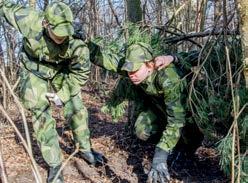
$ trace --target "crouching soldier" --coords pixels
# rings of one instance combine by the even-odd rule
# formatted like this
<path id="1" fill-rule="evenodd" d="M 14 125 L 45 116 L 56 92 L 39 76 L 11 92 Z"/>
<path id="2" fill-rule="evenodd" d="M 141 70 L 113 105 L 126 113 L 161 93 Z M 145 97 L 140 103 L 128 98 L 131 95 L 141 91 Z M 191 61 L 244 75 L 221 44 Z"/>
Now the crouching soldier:
<path id="1" fill-rule="evenodd" d="M 82 101 L 80 90 L 87 80 L 90 72 L 89 51 L 85 43 L 78 39 L 72 37 L 74 30 L 72 25 L 73 17 L 72 12 L 68 6 L 61 2 L 54 2 L 50 4 L 44 12 L 39 12 L 29 8 L 14 4 L 7 0 L 0 0 L 0 17 L 2 17 L 22 34 L 23 38 L 23 47 L 20 54 L 21 70 L 20 94 L 24 106 L 32 112 L 33 122 L 33 126 L 36 138 L 41 149 L 42 156 L 50 168 L 48 174 L 47 182 L 52 182 L 60 167 L 63 160 L 56 129 L 56 122 L 52 115 L 50 102 L 54 102 L 56 106 L 64 106 L 64 116 L 69 123 L 72 130 L 75 142 L 79 144 L 79 156 L 91 164 L 102 163 L 102 155 L 92 150 L 90 142 L 90 133 L 88 127 L 88 113 Z M 63 177 L 61 173 L 55 183 L 63 183 Z"/>
<path id="2" fill-rule="evenodd" d="M 137 42 L 130 45 L 126 48 L 123 54 L 114 54 L 106 51 L 102 51 L 100 47 L 96 47 L 94 54 L 92 54 L 91 59 L 92 62 L 104 68 L 121 74 L 127 77 L 133 84 L 132 90 L 127 94 L 130 100 L 130 96 L 134 96 L 135 102 L 139 103 L 139 109 L 134 128 L 137 137 L 145 141 L 153 137 L 160 137 L 156 147 L 151 169 L 148 175 L 148 181 L 153 182 L 167 182 L 171 179 L 168 171 L 167 160 L 169 154 L 177 144 L 180 138 L 182 129 L 185 125 L 185 111 L 182 104 L 183 100 L 183 96 L 182 94 L 185 87 L 185 81 L 181 79 L 173 62 L 177 57 L 169 55 L 154 58 L 153 55 L 152 48 L 147 44 L 141 42 Z M 158 65 L 161 69 L 156 69 Z M 123 87 L 125 91 L 128 88 Z M 137 93 L 135 97 L 134 93 Z"/>
<path id="3" fill-rule="evenodd" d="M 177 72 L 173 63 L 159 71 L 155 70 L 152 53 L 150 46 L 142 43 L 138 43 L 128 47 L 126 53 L 125 61 L 121 69 L 122 70 L 127 71 L 128 76 L 133 84 L 138 85 L 140 89 L 147 97 L 143 99 L 145 104 L 142 109 L 137 118 L 134 126 L 137 137 L 143 140 L 146 140 L 160 132 L 160 139 L 156 146 L 155 152 L 152 163 L 152 167 L 148 175 L 149 181 L 154 182 L 158 181 L 163 182 L 169 181 L 170 178 L 167 165 L 167 160 L 169 153 L 176 145 L 180 137 L 180 131 L 185 123 L 185 112 L 181 102 L 182 99 L 181 94 L 183 90 L 184 84 L 177 73 Z"/>

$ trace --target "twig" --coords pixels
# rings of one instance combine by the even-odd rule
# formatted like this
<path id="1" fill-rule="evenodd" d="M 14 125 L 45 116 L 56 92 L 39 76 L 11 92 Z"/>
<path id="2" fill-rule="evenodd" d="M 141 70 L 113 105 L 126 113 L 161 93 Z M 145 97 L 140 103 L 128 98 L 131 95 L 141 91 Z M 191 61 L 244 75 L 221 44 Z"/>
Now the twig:
<path id="1" fill-rule="evenodd" d="M 237 139 L 236 138 L 237 143 L 237 147 L 238 157 L 238 168 L 237 166 L 238 170 L 237 182 L 240 183 L 241 175 L 241 160 L 240 147 L 239 132 L 238 125 L 236 125 L 236 129 L 237 133 L 236 137 Z"/>
<path id="2" fill-rule="evenodd" d="M 2 156 L 1 149 L 0 152 L 0 165 L 1 173 L 0 171 L 1 179 L 0 180 L 4 183 L 8 183 L 7 177 L 6 174 L 4 165 Z M 0 150 L 1 148 L 2 149 L 1 147 Z"/>
<path id="3" fill-rule="evenodd" d="M 25 115 L 24 109 L 21 104 L 18 98 L 14 93 L 9 83 L 7 78 L 6 78 L 5 74 L 2 70 L 1 68 L 0 70 L 0 74 L 9 91 L 10 91 L 10 93 L 14 99 L 14 100 L 18 107 L 20 111 L 22 118 L 24 126 L 26 139 L 27 141 L 28 149 L 31 157 L 33 157 L 31 142 L 30 135 L 29 136 L 29 131 L 26 118 Z M 32 169 L 34 174 L 38 181 L 41 181 L 40 175 L 39 175 L 38 168 L 36 166 L 32 166 Z M 36 174 L 37 172 L 38 174 Z"/>
<path id="4" fill-rule="evenodd" d="M 74 157 L 76 153 L 77 154 L 79 150 L 79 145 L 77 142 L 76 147 L 75 151 L 65 160 L 65 161 L 60 168 L 55 177 L 52 183 L 56 183 L 55 182 L 60 174 L 61 172 L 68 163 L 71 158 L 72 160 L 73 155 Z"/>
<path id="5" fill-rule="evenodd" d="M 235 139 L 236 133 L 236 129 L 234 126 L 233 130 L 232 143 L 232 152 L 231 167 L 231 182 L 234 183 L 235 181 L 235 173 L 234 175 L 235 169 Z"/>
<path id="6" fill-rule="evenodd" d="M 7 113 L 1 104 L 0 105 L 0 110 L 5 117 L 10 123 L 13 127 L 16 133 L 20 139 L 30 158 L 32 164 L 32 168 L 34 169 L 36 175 L 35 175 L 37 179 L 36 179 L 38 183 L 42 183 L 41 175 L 40 174 L 38 170 L 38 168 L 31 152 L 30 149 L 27 144 L 25 140 L 22 136 L 20 132 L 13 121 L 12 120 Z"/>
<path id="7" fill-rule="evenodd" d="M 14 92 L 17 87 L 20 81 L 20 77 L 18 77 L 17 81 L 15 83 L 12 88 L 12 89 Z"/>
<path id="8" fill-rule="evenodd" d="M 180 14 L 178 13 L 182 11 L 180 10 L 183 10 L 186 5 L 187 5 L 189 1 L 187 1 L 183 4 L 175 11 L 174 12 L 172 16 L 165 24 L 165 26 L 169 26 L 177 15 Z"/>
<path id="9" fill-rule="evenodd" d="M 15 94 L 14 93 L 4 73 L 2 70 L 3 69 L 0 69 L 0 73 L 2 78 L 3 78 L 3 80 L 7 87 L 14 99 L 14 100 L 18 107 L 20 111 L 23 121 L 25 130 L 25 134 L 27 139 L 27 143 L 31 153 L 32 155 L 32 149 L 31 142 L 29 134 L 29 131 L 25 115 L 24 109 L 21 104 L 19 100 Z"/>
<path id="10" fill-rule="evenodd" d="M 233 127 L 233 134 L 232 151 L 232 167 L 231 178 L 231 182 L 234 183 L 235 181 L 235 142 L 236 134 L 238 139 L 238 127 L 237 123 L 238 119 L 239 102 L 238 98 L 236 99 L 234 91 L 234 87 L 232 79 L 232 75 L 231 64 L 229 54 L 229 50 L 226 45 L 225 48 L 227 59 L 228 67 L 229 71 L 229 75 L 231 88 L 232 99 L 233 105 L 234 116 Z M 238 183 L 240 182 L 240 167 L 238 169 L 238 174 L 239 176 L 237 180 Z M 240 156 L 239 159 L 240 160 Z M 240 162 L 239 163 L 240 166 Z"/>
<path id="11" fill-rule="evenodd" d="M 18 98 L 14 93 L 9 83 L 7 78 L 6 77 L 4 72 L 0 68 L 0 74 L 3 80 L 3 81 L 6 85 L 12 96 L 20 111 L 22 118 L 24 126 L 26 139 L 27 141 L 27 146 L 26 151 L 27 149 L 31 159 L 31 157 L 33 158 L 32 148 L 31 143 L 30 134 L 29 136 L 29 131 L 26 118 L 25 115 L 24 109 L 21 104 Z M 38 171 L 37 165 L 36 164 L 34 160 L 34 164 L 31 164 L 34 166 L 31 166 L 35 177 L 38 182 L 41 182 L 41 177 Z"/>
<path id="12" fill-rule="evenodd" d="M 121 26 L 120 22 L 116 13 L 113 7 L 113 5 L 111 1 L 112 0 L 108 0 L 108 1 L 111 11 L 115 18 L 116 22 L 119 26 Z"/>

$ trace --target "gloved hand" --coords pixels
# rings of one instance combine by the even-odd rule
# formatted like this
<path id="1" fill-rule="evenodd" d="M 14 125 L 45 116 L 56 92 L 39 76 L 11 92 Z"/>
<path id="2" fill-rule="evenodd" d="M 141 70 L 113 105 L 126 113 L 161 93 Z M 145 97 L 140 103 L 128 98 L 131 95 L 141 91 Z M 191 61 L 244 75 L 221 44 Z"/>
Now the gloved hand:
<path id="1" fill-rule="evenodd" d="M 163 69 L 163 68 L 168 66 L 168 65 L 174 61 L 174 57 L 170 55 L 165 55 L 167 56 L 158 56 L 154 58 L 155 69 L 159 70 Z"/>
<path id="2" fill-rule="evenodd" d="M 97 152 L 93 150 L 89 151 L 81 151 L 78 153 L 80 157 L 84 159 L 86 162 L 95 166 L 99 166 L 98 165 L 102 166 L 106 160 L 106 159 L 102 154 Z"/>
<path id="3" fill-rule="evenodd" d="M 169 171 L 168 173 L 167 161 L 168 155 L 169 153 L 162 149 L 158 147 L 156 147 L 151 169 L 148 175 L 148 183 L 155 183 L 159 182 L 161 183 L 165 183 L 169 182 L 170 178 Z"/>
<path id="4" fill-rule="evenodd" d="M 57 107 L 62 107 L 63 105 L 62 101 L 61 100 L 58 96 L 57 94 L 53 93 L 46 93 L 45 95 L 49 101 L 54 103 Z"/>

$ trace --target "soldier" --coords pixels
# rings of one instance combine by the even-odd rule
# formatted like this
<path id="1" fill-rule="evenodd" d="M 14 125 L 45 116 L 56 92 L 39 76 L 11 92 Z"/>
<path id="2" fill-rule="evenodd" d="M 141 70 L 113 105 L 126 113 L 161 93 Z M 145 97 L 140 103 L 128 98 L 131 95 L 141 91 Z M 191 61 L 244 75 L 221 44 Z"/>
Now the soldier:
<path id="1" fill-rule="evenodd" d="M 176 145 L 180 137 L 180 131 L 185 122 L 185 112 L 181 102 L 182 98 L 181 95 L 183 87 L 183 83 L 176 71 L 174 64 L 171 64 L 165 68 L 158 71 L 155 70 L 152 53 L 150 46 L 142 43 L 138 43 L 127 47 L 125 62 L 121 69 L 127 71 L 129 77 L 133 84 L 138 85 L 144 93 L 148 96 L 147 100 L 156 100 L 157 105 L 163 108 L 163 111 L 157 112 L 158 109 L 151 107 L 143 108 L 143 111 L 139 113 L 135 123 L 135 132 L 138 138 L 142 140 L 146 140 L 150 137 L 158 132 L 160 128 L 163 128 L 160 140 L 156 146 L 155 152 L 152 163 L 152 167 L 148 175 L 149 181 L 154 182 L 160 181 L 161 182 L 169 181 L 170 178 L 167 166 L 167 158 L 170 152 Z M 160 120 L 166 117 L 163 115 L 166 115 L 167 120 L 161 122 Z"/>
<path id="2" fill-rule="evenodd" d="M 181 135 L 180 133 L 185 124 L 185 111 L 182 102 L 183 98 L 182 95 L 185 85 L 185 81 L 180 78 L 173 62 L 176 62 L 176 57 L 171 55 L 153 57 L 152 48 L 147 44 L 141 42 L 137 42 L 128 46 L 125 50 L 123 54 L 114 54 L 104 50 L 97 44 L 92 44 L 91 47 L 95 46 L 94 52 L 91 55 L 91 61 L 96 64 L 104 68 L 121 74 L 128 77 L 134 86 L 129 94 L 129 99 L 136 91 L 137 95 L 134 96 L 136 102 L 141 103 L 138 116 L 134 126 L 134 130 L 137 137 L 145 141 L 155 136 L 159 136 L 159 141 L 156 146 L 155 152 L 152 163 L 152 167 L 149 173 L 148 178 L 150 182 L 167 182 L 170 178 L 167 165 L 167 157 L 176 145 Z"/>
<path id="3" fill-rule="evenodd" d="M 50 102 L 52 102 L 57 106 L 64 106 L 64 116 L 69 123 L 72 130 L 75 142 L 79 144 L 79 156 L 89 163 L 94 165 L 103 161 L 102 155 L 92 150 L 90 142 L 90 133 L 88 127 L 88 113 L 82 101 L 80 90 L 87 80 L 90 72 L 89 51 L 85 43 L 81 40 L 72 38 L 74 31 L 72 24 L 73 15 L 69 7 L 65 4 L 61 2 L 54 2 L 49 5 L 44 12 L 38 12 L 33 9 L 14 4 L 7 0 L 0 0 L 0 17 L 4 17 L 6 21 L 20 32 L 23 37 L 23 46 L 21 50 L 20 57 L 21 72 L 20 93 L 23 104 L 26 108 L 32 112 L 34 133 L 40 147 L 42 155 L 49 167 L 47 182 L 52 182 L 54 178 L 61 166 L 62 160 L 62 153 L 59 146 L 58 135 L 56 129 L 56 122 L 51 113 Z M 63 177 L 61 173 L 55 183 L 63 183 Z"/>

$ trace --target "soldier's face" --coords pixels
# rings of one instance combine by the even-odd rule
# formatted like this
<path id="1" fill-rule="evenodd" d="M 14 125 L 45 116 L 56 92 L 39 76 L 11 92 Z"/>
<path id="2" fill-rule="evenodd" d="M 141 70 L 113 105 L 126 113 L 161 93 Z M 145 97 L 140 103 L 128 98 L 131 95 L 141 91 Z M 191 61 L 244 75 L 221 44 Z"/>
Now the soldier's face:
<path id="1" fill-rule="evenodd" d="M 151 74 L 151 72 L 153 69 L 149 67 L 144 63 L 137 71 L 132 72 L 128 72 L 128 75 L 131 81 L 136 85 L 140 84 L 143 81 Z"/>
<path id="2" fill-rule="evenodd" d="M 67 37 L 60 37 L 54 34 L 51 29 L 50 27 L 46 28 L 48 29 L 48 32 L 51 39 L 57 44 L 62 44 L 65 40 Z"/>

